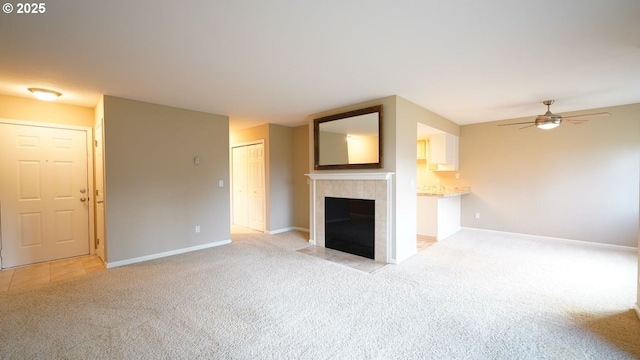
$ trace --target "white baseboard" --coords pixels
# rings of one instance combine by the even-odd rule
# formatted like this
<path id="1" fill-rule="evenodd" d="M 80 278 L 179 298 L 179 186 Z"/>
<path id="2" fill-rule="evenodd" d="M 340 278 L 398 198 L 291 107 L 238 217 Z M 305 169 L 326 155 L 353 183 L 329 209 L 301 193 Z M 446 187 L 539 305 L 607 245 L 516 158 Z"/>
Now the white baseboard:
<path id="1" fill-rule="evenodd" d="M 618 250 L 631 251 L 637 251 L 636 247 L 617 245 L 612 244 L 598 243 L 585 241 L 560 238 L 535 235 L 502 231 L 486 229 L 467 227 L 462 227 L 461 230 L 467 230 L 500 234 L 502 234 L 525 237 L 535 239 L 549 241 L 561 242 L 577 244 L 598 247 Z"/>
<path id="2" fill-rule="evenodd" d="M 406 254 L 405 255 L 405 256 L 397 258 L 391 258 L 389 262 L 391 264 L 399 264 L 404 261 L 417 254 L 418 253 L 417 250 L 415 250 Z"/>
<path id="3" fill-rule="evenodd" d="M 298 231 L 307 232 L 308 234 L 309 230 L 309 229 L 302 228 L 298 227 L 286 227 L 288 228 L 279 229 L 271 231 L 265 231 L 266 234 L 273 235 L 290 231 L 294 230 Z"/>
<path id="4" fill-rule="evenodd" d="M 107 269 L 151 260 L 185 253 L 200 250 L 214 247 L 223 245 L 230 244 L 232 240 L 223 240 L 217 242 L 211 243 L 185 248 L 159 253 L 118 261 L 113 262 L 109 262 L 105 265 Z"/>
<path id="5" fill-rule="evenodd" d="M 635 310 L 637 315 L 638 315 L 639 319 L 640 317 L 640 306 L 637 302 L 634 307 Z"/>

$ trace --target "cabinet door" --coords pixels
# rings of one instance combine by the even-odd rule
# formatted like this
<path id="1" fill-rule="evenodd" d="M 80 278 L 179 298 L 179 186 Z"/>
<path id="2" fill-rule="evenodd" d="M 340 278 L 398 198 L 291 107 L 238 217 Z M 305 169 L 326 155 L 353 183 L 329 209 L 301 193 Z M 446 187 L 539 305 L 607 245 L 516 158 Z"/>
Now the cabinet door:
<path id="1" fill-rule="evenodd" d="M 417 143 L 417 158 L 418 160 L 422 160 L 426 159 L 427 149 L 426 140 L 419 140 Z"/>
<path id="2" fill-rule="evenodd" d="M 430 137 L 429 142 L 429 156 L 430 164 L 435 166 L 430 166 L 430 168 L 434 170 L 447 171 L 458 170 L 458 137 L 450 134 L 435 134 Z"/>
<path id="3" fill-rule="evenodd" d="M 427 196 L 417 196 L 417 235 L 436 237 L 438 233 L 437 222 L 438 224 L 438 198 Z"/>

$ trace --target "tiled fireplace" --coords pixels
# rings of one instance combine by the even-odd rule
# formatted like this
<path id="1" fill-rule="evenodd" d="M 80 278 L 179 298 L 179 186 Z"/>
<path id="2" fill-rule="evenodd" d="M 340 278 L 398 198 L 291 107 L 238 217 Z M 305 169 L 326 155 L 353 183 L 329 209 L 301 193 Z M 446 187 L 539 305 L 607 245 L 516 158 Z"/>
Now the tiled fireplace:
<path id="1" fill-rule="evenodd" d="M 392 207 L 392 183 L 393 173 L 384 172 L 366 173 L 355 173 L 314 173 L 306 175 L 311 179 L 311 227 L 310 232 L 311 242 L 318 246 L 325 247 L 325 198 L 328 197 L 369 200 L 375 200 L 375 226 L 374 233 L 375 239 L 374 252 L 376 261 L 387 263 L 391 262 Z"/>

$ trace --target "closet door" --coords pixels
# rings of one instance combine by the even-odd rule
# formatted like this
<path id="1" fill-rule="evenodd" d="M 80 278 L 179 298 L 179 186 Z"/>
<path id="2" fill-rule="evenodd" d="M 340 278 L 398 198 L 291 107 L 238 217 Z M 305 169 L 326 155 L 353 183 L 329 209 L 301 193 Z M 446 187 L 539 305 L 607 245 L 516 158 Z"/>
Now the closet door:
<path id="1" fill-rule="evenodd" d="M 233 196 L 233 224 L 245 227 L 249 225 L 248 220 L 247 203 L 248 205 L 247 186 L 247 153 L 248 147 L 246 146 L 232 148 L 232 158 Z"/>
<path id="2" fill-rule="evenodd" d="M 263 143 L 248 146 L 248 175 L 247 179 L 248 199 L 248 227 L 257 230 L 264 231 L 264 198 L 265 190 L 264 185 L 265 181 L 264 176 L 264 145 Z"/>

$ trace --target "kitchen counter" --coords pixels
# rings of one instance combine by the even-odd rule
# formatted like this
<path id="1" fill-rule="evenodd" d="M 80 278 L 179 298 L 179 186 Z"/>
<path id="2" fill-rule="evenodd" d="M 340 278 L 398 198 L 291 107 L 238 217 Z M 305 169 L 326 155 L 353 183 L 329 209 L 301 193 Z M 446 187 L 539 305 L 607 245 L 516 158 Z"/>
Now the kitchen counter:
<path id="1" fill-rule="evenodd" d="M 470 187 L 466 186 L 447 186 L 433 185 L 431 186 L 425 186 L 418 189 L 417 204 L 417 235 L 425 237 L 434 238 L 438 241 L 445 239 L 460 230 L 461 195 L 470 193 Z"/>
<path id="2" fill-rule="evenodd" d="M 468 194 L 472 191 L 469 186 L 439 186 L 435 185 L 433 186 L 428 186 L 418 189 L 417 194 L 419 196 L 442 197 L 454 197 Z"/>

